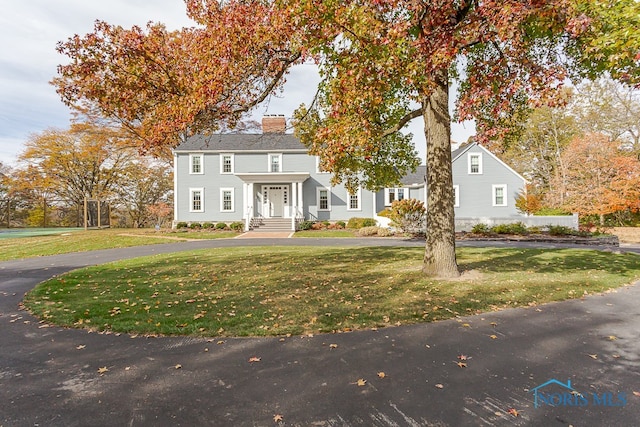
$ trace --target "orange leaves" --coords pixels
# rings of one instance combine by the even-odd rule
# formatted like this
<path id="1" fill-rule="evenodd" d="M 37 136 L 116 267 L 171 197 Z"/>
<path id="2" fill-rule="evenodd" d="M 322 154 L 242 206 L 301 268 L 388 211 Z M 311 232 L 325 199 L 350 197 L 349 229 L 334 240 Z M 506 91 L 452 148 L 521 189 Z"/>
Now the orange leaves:
<path id="1" fill-rule="evenodd" d="M 367 380 L 361 378 L 357 380 L 355 384 L 360 387 L 365 386 L 367 384 Z"/>
<path id="2" fill-rule="evenodd" d="M 267 3 L 253 2 L 226 2 L 221 5 L 215 2 L 188 1 L 189 14 L 202 26 L 169 31 L 162 24 L 150 23 L 144 29 L 137 27 L 127 29 L 97 21 L 93 32 L 82 37 L 76 36 L 58 45 L 58 51 L 70 58 L 69 64 L 58 67 L 58 76 L 52 81 L 64 102 L 77 108 L 87 104 L 96 106 L 102 116 L 116 119 L 135 132 L 139 147 L 145 150 L 176 145 L 184 134 L 217 130 L 220 125 L 234 126 L 242 114 L 274 92 L 284 83 L 284 72 L 302 56 L 291 43 L 293 29 L 285 11 Z"/>
<path id="3" fill-rule="evenodd" d="M 640 162 L 632 153 L 621 150 L 619 141 L 613 140 L 602 134 L 590 134 L 583 137 L 576 137 L 564 151 L 562 155 L 562 159 L 566 172 L 566 192 L 568 196 L 565 203 L 566 208 L 582 214 L 606 214 L 628 209 L 634 211 L 640 209 Z"/>
<path id="4" fill-rule="evenodd" d="M 253 356 L 248 359 L 249 364 L 250 363 L 254 363 L 259 362 L 261 361 L 261 357 L 260 357 Z"/>
<path id="5" fill-rule="evenodd" d="M 457 356 L 458 361 L 453 363 L 456 363 L 457 366 L 461 368 L 465 368 L 467 367 L 467 363 L 471 358 L 471 357 L 464 354 L 461 354 Z"/>

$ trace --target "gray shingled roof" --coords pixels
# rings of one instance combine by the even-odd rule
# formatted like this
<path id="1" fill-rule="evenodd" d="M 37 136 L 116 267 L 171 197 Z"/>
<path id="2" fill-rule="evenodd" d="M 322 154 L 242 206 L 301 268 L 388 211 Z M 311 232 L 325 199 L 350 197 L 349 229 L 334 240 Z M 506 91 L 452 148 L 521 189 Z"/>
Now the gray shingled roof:
<path id="1" fill-rule="evenodd" d="M 426 165 L 418 166 L 415 172 L 410 172 L 401 179 L 401 183 L 406 186 L 410 186 L 414 184 L 419 184 L 421 185 L 425 183 L 426 169 Z"/>
<path id="2" fill-rule="evenodd" d="M 466 151 L 472 147 L 477 144 L 474 142 L 470 143 L 464 143 L 460 145 L 460 147 L 453 151 L 452 152 L 452 161 L 454 160 Z"/>
<path id="3" fill-rule="evenodd" d="M 259 151 L 289 151 L 293 150 L 307 152 L 307 148 L 292 134 L 272 133 L 266 133 L 264 134 L 215 134 L 207 136 L 197 135 L 190 138 L 185 142 L 176 147 L 174 151 L 216 151 L 220 152 Z"/>

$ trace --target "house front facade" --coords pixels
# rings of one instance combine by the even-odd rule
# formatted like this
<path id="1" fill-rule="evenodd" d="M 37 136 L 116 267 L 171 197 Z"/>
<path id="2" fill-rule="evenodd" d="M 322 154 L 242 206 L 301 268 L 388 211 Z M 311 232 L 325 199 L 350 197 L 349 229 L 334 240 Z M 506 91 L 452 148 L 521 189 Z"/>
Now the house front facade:
<path id="1" fill-rule="evenodd" d="M 298 223 L 304 220 L 335 221 L 358 217 L 375 218 L 382 225 L 387 225 L 387 219 L 377 215 L 395 200 L 413 198 L 426 201 L 425 166 L 419 167 L 417 171 L 404 177 L 400 186 L 375 192 L 359 189 L 351 195 L 343 185 L 331 186 L 331 174 L 319 170 L 319 159 L 308 154 L 307 150 L 294 135 L 285 133 L 285 117 L 278 116 L 263 118 L 263 134 L 219 134 L 192 137 L 174 150 L 174 224 L 180 222 L 243 222 L 247 231 L 262 223 L 276 220 L 290 230 L 295 230 Z M 456 216 L 519 216 L 515 207 L 515 197 L 524 187 L 525 180 L 480 145 L 472 144 L 453 153 L 454 190 L 456 194 Z"/>

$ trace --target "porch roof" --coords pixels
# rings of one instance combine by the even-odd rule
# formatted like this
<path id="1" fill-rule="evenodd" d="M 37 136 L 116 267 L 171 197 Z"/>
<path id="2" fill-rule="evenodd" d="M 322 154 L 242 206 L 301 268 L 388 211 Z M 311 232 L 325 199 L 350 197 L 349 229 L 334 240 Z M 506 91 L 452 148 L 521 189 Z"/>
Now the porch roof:
<path id="1" fill-rule="evenodd" d="M 310 177 L 310 172 L 268 172 L 266 173 L 236 173 L 235 175 L 246 183 L 259 183 L 272 184 L 288 182 L 289 183 L 294 183 L 303 182 Z"/>

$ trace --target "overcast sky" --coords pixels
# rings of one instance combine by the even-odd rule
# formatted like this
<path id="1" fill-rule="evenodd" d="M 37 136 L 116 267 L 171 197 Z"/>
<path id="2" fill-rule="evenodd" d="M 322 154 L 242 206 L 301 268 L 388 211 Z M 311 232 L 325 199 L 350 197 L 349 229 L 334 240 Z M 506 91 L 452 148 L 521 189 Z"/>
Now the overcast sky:
<path id="1" fill-rule="evenodd" d="M 193 25 L 186 15 L 183 0 L 0 0 L 0 104 L 0 163 L 13 164 L 18 153 L 23 150 L 24 143 L 31 134 L 36 134 L 48 128 L 66 129 L 69 125 L 70 111 L 60 100 L 53 87 L 48 82 L 56 75 L 56 66 L 66 59 L 55 51 L 56 43 L 77 34 L 83 35 L 92 31 L 94 21 L 98 19 L 128 28 L 134 25 L 145 26 L 148 21 L 164 22 L 170 30 Z M 268 106 L 261 106 L 252 114 L 257 120 L 264 114 L 283 114 L 288 118 L 301 103 L 309 103 L 315 91 L 316 73 L 311 65 L 303 65 L 294 69 L 288 78 L 284 94 L 272 99 Z M 453 139 L 461 143 L 474 133 L 473 125 L 453 125 Z M 412 124 L 410 131 L 414 133 L 418 151 L 424 155 L 424 139 L 421 121 Z"/>

